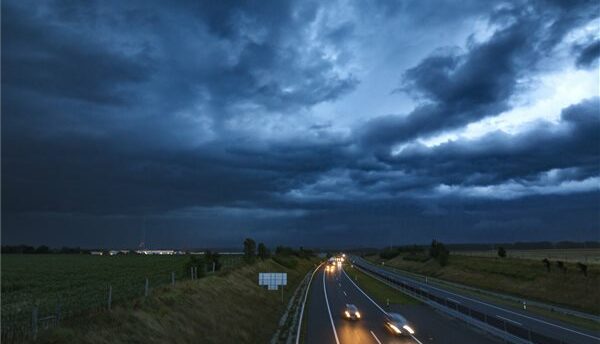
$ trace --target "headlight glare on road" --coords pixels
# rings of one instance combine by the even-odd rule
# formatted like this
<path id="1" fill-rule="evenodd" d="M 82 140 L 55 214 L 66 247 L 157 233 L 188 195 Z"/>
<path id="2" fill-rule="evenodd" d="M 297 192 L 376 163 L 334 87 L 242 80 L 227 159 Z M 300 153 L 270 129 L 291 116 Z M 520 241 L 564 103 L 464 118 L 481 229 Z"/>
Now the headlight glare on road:
<path id="1" fill-rule="evenodd" d="M 389 325 L 395 333 L 399 334 L 401 333 L 400 329 L 393 324 L 390 323 Z"/>
<path id="2" fill-rule="evenodd" d="M 410 327 L 407 325 L 403 326 L 403 328 L 411 334 L 414 334 L 414 330 Z"/>

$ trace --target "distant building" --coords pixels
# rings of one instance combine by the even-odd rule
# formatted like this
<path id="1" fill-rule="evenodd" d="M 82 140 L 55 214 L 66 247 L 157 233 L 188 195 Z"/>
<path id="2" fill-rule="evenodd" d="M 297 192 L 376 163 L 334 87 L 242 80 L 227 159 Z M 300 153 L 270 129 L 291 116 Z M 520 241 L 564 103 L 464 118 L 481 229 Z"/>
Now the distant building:
<path id="1" fill-rule="evenodd" d="M 137 254 L 148 255 L 174 255 L 176 251 L 172 250 L 137 250 L 136 252 Z"/>
<path id="2" fill-rule="evenodd" d="M 90 254 L 93 255 L 97 255 L 102 256 L 103 254 L 103 252 L 101 251 L 91 251 Z"/>
<path id="3" fill-rule="evenodd" d="M 112 256 L 120 254 L 128 254 L 129 252 L 129 250 L 111 250 L 110 252 L 109 250 L 109 255 Z"/>

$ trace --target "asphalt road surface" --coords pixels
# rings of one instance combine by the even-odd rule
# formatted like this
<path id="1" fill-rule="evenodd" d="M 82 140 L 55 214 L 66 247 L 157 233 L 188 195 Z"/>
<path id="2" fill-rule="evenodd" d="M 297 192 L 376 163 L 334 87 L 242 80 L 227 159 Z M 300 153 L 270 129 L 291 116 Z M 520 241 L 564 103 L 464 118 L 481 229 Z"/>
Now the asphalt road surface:
<path id="1" fill-rule="evenodd" d="M 416 332 L 413 336 L 398 337 L 387 330 L 384 326 L 385 310 L 378 305 L 357 286 L 343 269 L 339 268 L 334 272 L 326 272 L 322 266 L 314 276 L 311 286 L 310 296 L 306 308 L 307 315 L 305 344 L 350 344 L 354 343 L 377 344 L 414 343 L 418 344 L 435 343 L 446 344 L 466 343 L 481 344 L 498 343 L 498 341 L 483 333 L 477 332 L 460 321 L 445 316 L 425 305 L 390 305 L 389 309 L 405 316 Z M 348 302 L 357 306 L 361 314 L 361 319 L 356 321 L 344 319 L 343 313 Z"/>
<path id="2" fill-rule="evenodd" d="M 555 320 L 551 320 L 518 310 L 508 309 L 502 306 L 493 304 L 488 301 L 484 301 L 472 296 L 465 296 L 455 291 L 444 290 L 443 287 L 430 285 L 406 276 L 375 265 L 359 257 L 352 257 L 352 260 L 359 266 L 368 267 L 372 271 L 376 271 L 379 275 L 391 277 L 397 280 L 443 299 L 453 308 L 458 309 L 461 307 L 466 307 L 472 310 L 487 314 L 488 318 L 493 317 L 499 323 L 498 327 L 502 326 L 502 319 L 513 329 L 514 333 L 526 333 L 527 328 L 528 329 L 546 337 L 535 341 L 549 344 L 560 341 L 564 343 L 581 344 L 600 344 L 600 334 L 596 332 L 572 328 L 568 325 Z"/>

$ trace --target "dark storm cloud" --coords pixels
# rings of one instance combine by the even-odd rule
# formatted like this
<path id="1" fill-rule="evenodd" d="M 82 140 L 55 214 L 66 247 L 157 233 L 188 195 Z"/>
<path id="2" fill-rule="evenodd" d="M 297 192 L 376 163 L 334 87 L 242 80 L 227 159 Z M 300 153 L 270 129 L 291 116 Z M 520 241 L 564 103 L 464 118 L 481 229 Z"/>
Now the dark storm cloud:
<path id="1" fill-rule="evenodd" d="M 397 156 L 390 158 L 389 162 L 398 168 L 422 176 L 430 176 L 439 180 L 437 184 L 492 185 L 516 178 L 521 179 L 528 179 L 536 177 L 541 173 L 554 169 L 574 169 L 565 177 L 569 180 L 581 180 L 598 174 L 598 158 L 600 154 L 600 98 L 593 98 L 567 108 L 562 111 L 560 124 L 541 123 L 530 129 L 515 135 L 498 132 L 493 132 L 475 140 L 457 140 L 430 148 L 420 144 L 411 145 L 403 149 Z"/>
<path id="2" fill-rule="evenodd" d="M 2 43 L 2 65 L 8 67 L 3 69 L 3 87 L 13 87 L 35 92 L 37 96 L 64 97 L 107 105 L 124 103 L 128 95 L 122 87 L 129 84 L 142 82 L 149 76 L 148 59 L 141 51 L 128 56 L 119 51 L 110 48 L 96 42 L 83 40 L 74 30 L 58 28 L 43 21 L 41 17 L 32 16 L 28 9 L 19 8 L 10 4 L 3 6 L 4 19 L 2 25 L 4 36 Z"/>
<path id="3" fill-rule="evenodd" d="M 505 27 L 498 30 L 487 40 L 481 43 L 470 43 L 465 53 L 456 52 L 456 49 L 437 52 L 421 61 L 418 65 L 406 71 L 402 78 L 403 84 L 399 90 L 413 94 L 424 102 L 408 115 L 389 115 L 371 120 L 360 132 L 366 145 L 386 149 L 391 145 L 419 137 L 458 127 L 485 117 L 496 115 L 510 108 L 509 102 L 511 98 L 519 89 L 519 81 L 534 71 L 539 60 L 543 57 L 574 27 L 594 17 L 588 14 L 599 6 L 593 2 L 582 2 L 568 6 L 566 10 L 550 7 L 543 2 L 531 7 L 502 7 L 492 14 L 493 22 Z"/>
<path id="4" fill-rule="evenodd" d="M 576 65 L 581 68 L 589 67 L 596 61 L 597 61 L 600 56 L 600 40 L 596 40 L 583 47 L 582 47 L 578 53 L 579 54 L 576 60 Z"/>
<path id="5" fill-rule="evenodd" d="M 593 214 L 599 193 L 590 188 L 547 193 L 544 188 L 598 177 L 599 131 L 598 98 L 563 109 L 559 123 L 542 123 L 512 136 L 498 131 L 473 141 L 460 140 L 429 148 L 413 141 L 510 110 L 513 98 L 524 91 L 521 81 L 539 72 L 536 67 L 569 32 L 590 20 L 596 2 L 525 2 L 509 6 L 473 0 L 460 6 L 445 1 L 434 6 L 421 1 L 357 3 L 343 8 L 313 1 L 183 2 L 104 2 L 92 3 L 61 1 L 44 3 L 7 1 L 2 3 L 2 187 L 3 235 L 5 241 L 126 247 L 136 240 L 142 222 L 156 231 L 156 241 L 168 246 L 237 244 L 240 238 L 253 235 L 270 243 L 321 245 L 325 242 L 354 245 L 357 241 L 374 245 L 408 237 L 427 242 L 432 235 L 442 239 L 461 233 L 462 241 L 488 239 L 487 229 L 535 239 L 541 225 L 560 238 L 561 223 L 580 218 L 582 237 L 589 237 L 598 221 Z M 401 89 L 414 97 L 418 105 L 405 116 L 388 115 L 340 129 L 336 120 L 322 120 L 313 108 L 347 100 L 361 84 L 353 68 L 362 62 L 357 51 L 371 48 L 357 45 L 370 28 L 345 12 L 374 15 L 369 27 L 380 21 L 435 26 L 478 16 L 490 19 L 492 33 L 479 40 L 472 36 L 464 49 L 448 48 L 443 40 L 403 73 Z M 482 186 L 503 188 L 508 182 L 514 190 L 506 198 L 472 197 L 467 188 Z M 578 65 L 589 66 L 596 57 L 591 45 L 576 51 Z M 399 142 L 407 145 L 398 155 L 390 152 Z M 449 192 L 439 192 L 441 185 L 455 187 Z M 561 218 L 557 214 L 565 209 L 573 211 Z"/>

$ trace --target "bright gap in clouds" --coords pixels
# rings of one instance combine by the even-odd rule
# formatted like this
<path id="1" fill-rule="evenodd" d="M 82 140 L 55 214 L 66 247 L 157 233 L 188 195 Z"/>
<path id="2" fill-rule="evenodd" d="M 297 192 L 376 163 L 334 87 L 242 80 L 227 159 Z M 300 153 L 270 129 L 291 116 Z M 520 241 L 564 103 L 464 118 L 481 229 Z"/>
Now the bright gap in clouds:
<path id="1" fill-rule="evenodd" d="M 427 147 L 433 147 L 451 141 L 462 139 L 473 140 L 495 131 L 502 131 L 513 135 L 525 130 L 539 120 L 559 123 L 562 109 L 588 98 L 597 96 L 599 92 L 599 76 L 596 70 L 579 70 L 570 68 L 559 72 L 544 75 L 537 81 L 534 89 L 521 99 L 530 99 L 529 103 L 515 104 L 514 108 L 497 116 L 486 118 L 480 121 L 472 123 L 460 129 L 418 140 Z"/>

